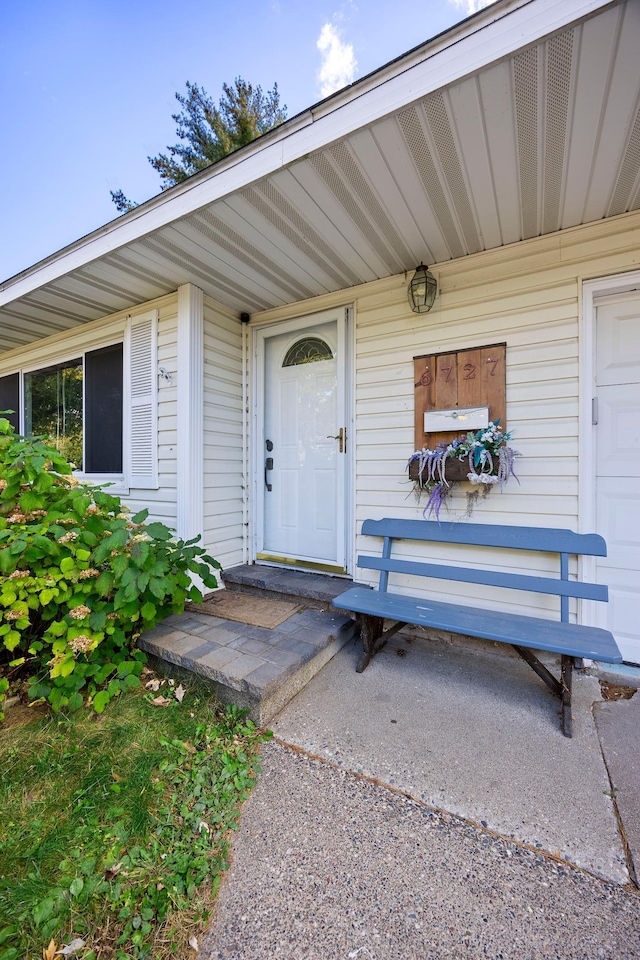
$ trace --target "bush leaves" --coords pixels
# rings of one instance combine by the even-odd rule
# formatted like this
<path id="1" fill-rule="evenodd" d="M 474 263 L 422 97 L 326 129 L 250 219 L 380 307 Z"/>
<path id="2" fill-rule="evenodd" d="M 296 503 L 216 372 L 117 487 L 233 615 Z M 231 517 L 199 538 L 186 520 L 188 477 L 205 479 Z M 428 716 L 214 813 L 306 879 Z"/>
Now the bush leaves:
<path id="1" fill-rule="evenodd" d="M 148 511 L 143 509 L 131 517 L 120 499 L 95 486 L 76 482 L 69 462 L 40 438 L 17 437 L 6 418 L 0 418 L 0 557 L 0 646 L 12 654 L 11 660 L 27 659 L 35 671 L 30 688 L 34 697 L 46 697 L 54 709 L 77 710 L 87 697 L 101 714 L 112 697 L 137 684 L 145 659 L 134 643 L 142 629 L 149 629 L 169 614 L 183 610 L 186 600 L 199 593 L 190 581 L 197 574 L 209 588 L 217 586 L 214 570 L 220 567 L 195 541 L 174 540 L 171 531 L 161 522 L 146 523 Z"/>

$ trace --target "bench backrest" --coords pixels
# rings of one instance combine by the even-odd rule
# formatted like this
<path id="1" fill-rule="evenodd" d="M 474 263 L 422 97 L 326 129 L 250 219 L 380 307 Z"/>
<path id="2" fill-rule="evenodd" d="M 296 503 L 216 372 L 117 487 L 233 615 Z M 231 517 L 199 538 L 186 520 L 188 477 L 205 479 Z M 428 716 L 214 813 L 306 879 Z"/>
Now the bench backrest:
<path id="1" fill-rule="evenodd" d="M 577 534 L 569 530 L 548 528 L 504 526 L 481 524 L 441 523 L 436 521 L 391 519 L 365 520 L 362 527 L 362 534 L 384 538 L 381 557 L 359 556 L 357 563 L 360 568 L 380 571 L 379 590 L 387 591 L 389 572 L 516 589 L 561 597 L 561 621 L 569 622 L 569 597 L 604 601 L 608 601 L 608 588 L 604 585 L 569 580 L 569 555 L 606 556 L 606 542 L 598 534 Z M 560 554 L 560 578 L 509 573 L 465 566 L 393 559 L 391 555 L 393 540 L 407 540 L 534 551 Z"/>

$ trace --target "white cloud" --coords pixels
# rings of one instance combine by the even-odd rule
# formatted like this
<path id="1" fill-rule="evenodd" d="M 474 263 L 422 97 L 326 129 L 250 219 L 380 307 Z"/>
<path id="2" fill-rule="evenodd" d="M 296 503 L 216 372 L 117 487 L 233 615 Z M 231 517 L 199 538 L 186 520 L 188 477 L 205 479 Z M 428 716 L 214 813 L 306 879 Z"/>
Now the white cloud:
<path id="1" fill-rule="evenodd" d="M 466 14 L 470 15 L 491 5 L 496 0 L 449 0 L 449 2 L 458 8 L 463 8 Z"/>
<path id="2" fill-rule="evenodd" d="M 322 62 L 318 74 L 321 96 L 325 97 L 353 82 L 357 66 L 352 45 L 347 43 L 343 43 L 335 26 L 330 23 L 324 23 L 316 44 L 322 56 Z"/>

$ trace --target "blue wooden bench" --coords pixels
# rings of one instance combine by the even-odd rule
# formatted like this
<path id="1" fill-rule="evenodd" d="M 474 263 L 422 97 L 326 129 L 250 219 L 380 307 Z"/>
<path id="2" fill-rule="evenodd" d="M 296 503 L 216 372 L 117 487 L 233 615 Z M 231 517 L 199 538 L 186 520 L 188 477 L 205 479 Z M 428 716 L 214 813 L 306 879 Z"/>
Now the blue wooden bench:
<path id="1" fill-rule="evenodd" d="M 606 556 L 606 543 L 600 535 L 580 534 L 560 529 L 438 522 L 422 520 L 381 519 L 364 521 L 362 529 L 364 535 L 383 538 L 381 556 L 358 556 L 358 567 L 380 572 L 378 590 L 364 586 L 351 588 L 333 601 L 334 606 L 356 613 L 360 624 L 363 652 L 356 670 L 360 673 L 391 636 L 407 624 L 412 624 L 510 644 L 561 700 L 563 733 L 571 737 L 571 695 L 573 662 L 575 658 L 587 658 L 617 664 L 623 660 L 614 638 L 607 630 L 569 622 L 569 598 L 608 601 L 607 586 L 569 579 L 569 555 Z M 461 605 L 388 592 L 389 575 L 394 573 L 554 595 L 560 598 L 560 621 Z M 392 548 L 397 540 L 551 553 L 559 555 L 559 578 L 491 570 L 485 566 L 474 567 L 458 562 L 450 564 L 392 558 Z M 532 654 L 532 649 L 552 652 L 561 655 L 561 675 L 559 680 Z M 385 620 L 394 622 L 384 630 Z"/>

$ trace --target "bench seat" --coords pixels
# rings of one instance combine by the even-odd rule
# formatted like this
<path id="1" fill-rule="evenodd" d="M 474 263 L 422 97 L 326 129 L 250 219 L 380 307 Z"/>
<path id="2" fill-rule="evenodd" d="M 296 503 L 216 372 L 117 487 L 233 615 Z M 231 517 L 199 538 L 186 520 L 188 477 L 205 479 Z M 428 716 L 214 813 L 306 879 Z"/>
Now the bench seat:
<path id="1" fill-rule="evenodd" d="M 620 663 L 622 659 L 617 646 L 610 633 L 600 628 L 549 620 L 499 611 L 493 611 L 390 593 L 382 593 L 363 587 L 354 587 L 342 594 L 334 601 L 341 609 L 391 620 L 529 648 L 562 654 L 575 658 L 587 658 L 610 663 Z"/>

